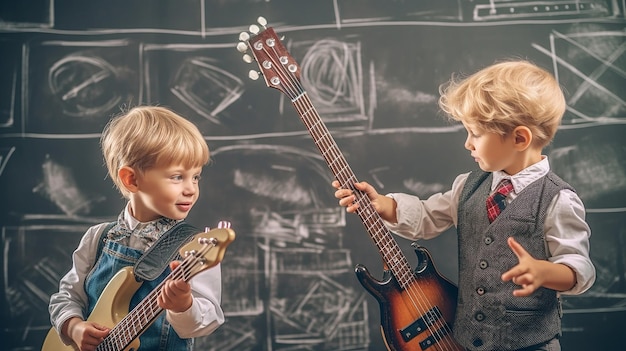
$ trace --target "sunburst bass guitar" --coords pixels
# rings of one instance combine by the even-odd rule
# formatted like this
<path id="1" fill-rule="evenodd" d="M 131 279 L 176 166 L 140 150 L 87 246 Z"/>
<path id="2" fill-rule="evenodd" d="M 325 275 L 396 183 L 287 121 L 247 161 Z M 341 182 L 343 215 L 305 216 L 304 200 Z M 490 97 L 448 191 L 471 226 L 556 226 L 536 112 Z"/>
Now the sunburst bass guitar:
<path id="1" fill-rule="evenodd" d="M 258 25 L 251 25 L 249 32 L 240 33 L 237 49 L 244 54 L 244 61 L 251 63 L 256 61 L 268 87 L 277 89 L 289 98 L 336 179 L 340 182 L 342 187 L 354 190 L 359 206 L 357 213 L 378 249 L 382 257 L 385 269 L 383 280 L 376 280 L 363 265 L 357 265 L 355 271 L 358 279 L 362 285 L 379 303 L 381 319 L 381 331 L 387 348 L 392 351 L 427 350 L 465 350 L 452 337 L 452 323 L 456 309 L 457 287 L 438 273 L 434 266 L 430 253 L 423 247 L 414 244 L 419 263 L 414 271 L 397 243 L 366 195 L 354 188 L 354 184 L 358 181 L 316 110 L 301 83 L 299 65 L 287 51 L 273 29 L 266 26 L 267 22 L 260 16 Z M 252 70 L 249 77 L 256 80 L 259 76 L 257 70 Z"/>
<path id="2" fill-rule="evenodd" d="M 182 260 L 179 266 L 173 270 L 167 278 L 144 298 L 133 310 L 129 312 L 130 300 L 142 284 L 135 279 L 133 267 L 126 267 L 117 272 L 105 288 L 88 319 L 111 328 L 109 335 L 97 346 L 96 351 L 126 351 L 137 350 L 140 344 L 139 337 L 164 310 L 158 305 L 157 299 L 164 282 L 170 279 L 181 279 L 188 281 L 195 275 L 216 265 L 222 261 L 226 248 L 235 238 L 235 232 L 229 228 L 220 228 L 195 234 L 192 239 L 179 250 Z M 64 345 L 54 327 L 48 332 L 41 351 L 79 351 L 78 347 L 74 345 Z"/>

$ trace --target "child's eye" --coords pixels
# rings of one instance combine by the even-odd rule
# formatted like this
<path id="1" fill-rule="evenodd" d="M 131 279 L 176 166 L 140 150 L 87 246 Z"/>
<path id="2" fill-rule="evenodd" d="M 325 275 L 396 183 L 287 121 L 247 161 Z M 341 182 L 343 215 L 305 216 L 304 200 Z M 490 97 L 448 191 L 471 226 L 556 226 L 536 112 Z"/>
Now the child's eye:
<path id="1" fill-rule="evenodd" d="M 175 175 L 171 177 L 173 180 L 181 180 L 183 179 L 182 175 Z"/>
<path id="2" fill-rule="evenodd" d="M 201 180 L 201 175 L 195 175 L 194 177 L 194 181 L 198 182 L 199 181 Z"/>
<path id="3" fill-rule="evenodd" d="M 480 131 L 472 130 L 468 130 L 469 135 L 473 137 L 480 137 L 481 135 Z"/>

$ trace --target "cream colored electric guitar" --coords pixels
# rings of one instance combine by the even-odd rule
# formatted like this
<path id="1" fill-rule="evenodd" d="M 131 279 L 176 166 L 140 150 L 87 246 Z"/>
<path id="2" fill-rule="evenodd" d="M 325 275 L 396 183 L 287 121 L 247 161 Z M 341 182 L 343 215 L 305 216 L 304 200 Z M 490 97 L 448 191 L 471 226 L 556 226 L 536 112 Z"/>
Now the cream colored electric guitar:
<path id="1" fill-rule="evenodd" d="M 133 310 L 129 312 L 129 306 L 132 297 L 142 284 L 135 279 L 132 267 L 125 267 L 118 272 L 107 285 L 88 319 L 111 328 L 110 333 L 96 349 L 98 351 L 122 350 L 126 351 L 137 350 L 139 346 L 139 337 L 158 316 L 163 310 L 158 304 L 157 298 L 164 283 L 162 283 L 140 302 Z M 182 279 L 187 281 L 197 274 L 218 264 L 222 260 L 226 248 L 235 238 L 235 232 L 229 228 L 220 228 L 196 234 L 190 242 L 182 247 L 179 252 L 183 258 L 180 264 L 164 281 L 170 279 Z M 65 345 L 53 327 L 48 333 L 41 351 L 74 351 L 79 349 L 76 345 Z"/>

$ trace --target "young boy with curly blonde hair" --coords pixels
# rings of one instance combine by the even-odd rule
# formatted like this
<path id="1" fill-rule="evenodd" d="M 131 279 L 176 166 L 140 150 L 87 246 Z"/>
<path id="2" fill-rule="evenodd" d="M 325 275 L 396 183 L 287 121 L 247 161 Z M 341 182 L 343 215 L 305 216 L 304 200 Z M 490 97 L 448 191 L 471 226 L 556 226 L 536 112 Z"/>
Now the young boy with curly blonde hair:
<path id="1" fill-rule="evenodd" d="M 430 239 L 453 226 L 457 229 L 459 249 L 459 293 L 453 331 L 456 341 L 469 350 L 560 350 L 561 318 L 560 294 L 580 294 L 589 289 L 595 280 L 595 269 L 589 257 L 590 229 L 585 220 L 585 208 L 574 189 L 550 170 L 548 159 L 542 152 L 554 137 L 566 108 L 565 98 L 557 82 L 551 74 L 528 61 L 517 60 L 495 63 L 462 80 L 453 79 L 441 87 L 440 108 L 453 119 L 462 123 L 467 132 L 465 147 L 481 169 L 456 176 L 450 191 L 433 195 L 427 199 L 400 193 L 381 195 L 369 183 L 344 184 L 334 181 L 335 196 L 348 212 L 355 212 L 359 205 L 351 187 L 365 193 L 390 230 L 407 239 Z"/>
<path id="2" fill-rule="evenodd" d="M 209 160 L 209 149 L 199 130 L 189 121 L 164 107 L 140 106 L 112 119 L 106 127 L 101 138 L 101 146 L 110 177 L 128 202 L 114 223 L 104 223 L 88 228 L 73 255 L 73 267 L 61 280 L 59 292 L 52 295 L 49 306 L 51 321 L 62 342 L 84 351 L 94 350 L 110 332 L 111 328 L 87 319 L 107 284 L 120 269 L 135 264 L 153 244 L 186 218 L 199 196 L 199 184 L 202 168 Z M 134 308 L 147 294 L 162 284 L 158 299 L 158 306 L 165 310 L 140 336 L 140 350 L 192 350 L 193 338 L 210 334 L 224 322 L 224 315 L 220 306 L 221 292 L 221 271 L 218 265 L 201 272 L 188 282 L 182 279 L 165 279 L 176 265 L 159 256 L 151 261 L 164 260 L 162 271 L 154 280 L 143 282 L 132 298 L 130 309 Z M 104 238 L 104 245 L 99 247 L 100 238 Z"/>

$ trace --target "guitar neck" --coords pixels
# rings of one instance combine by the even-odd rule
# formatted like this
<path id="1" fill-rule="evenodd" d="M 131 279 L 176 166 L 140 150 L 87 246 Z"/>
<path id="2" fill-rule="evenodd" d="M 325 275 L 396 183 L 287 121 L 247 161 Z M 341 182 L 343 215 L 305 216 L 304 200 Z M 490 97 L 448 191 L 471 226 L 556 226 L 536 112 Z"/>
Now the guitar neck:
<path id="1" fill-rule="evenodd" d="M 109 334 L 96 349 L 96 351 L 123 350 L 135 339 L 145 331 L 148 327 L 159 315 L 163 310 L 158 304 L 158 296 L 165 282 L 175 276 L 181 276 L 185 277 L 185 274 L 181 274 L 182 269 L 180 265 L 160 284 L 153 290 L 111 330 Z"/>
<path id="2" fill-rule="evenodd" d="M 188 282 L 195 275 L 208 267 L 202 260 L 202 258 L 192 255 L 188 255 L 177 267 L 112 329 L 109 334 L 97 348 L 96 351 L 123 350 L 134 340 L 146 330 L 150 325 L 160 314 L 163 310 L 158 303 L 158 297 L 165 282 L 171 279 L 181 279 Z M 200 253 L 205 255 L 209 248 L 205 246 Z"/>
<path id="3" fill-rule="evenodd" d="M 342 187 L 352 189 L 356 196 L 359 207 L 356 212 L 382 256 L 383 261 L 392 272 L 400 285 L 403 288 L 414 279 L 410 265 L 390 232 L 386 227 L 381 217 L 375 210 L 368 196 L 354 188 L 354 183 L 359 182 L 323 121 L 312 104 L 306 92 L 302 93 L 293 99 L 292 103 L 309 132 L 331 171 Z"/>
<path id="4" fill-rule="evenodd" d="M 399 284 L 404 288 L 414 280 L 411 267 L 391 234 L 386 228 L 382 219 L 374 209 L 368 197 L 354 188 L 354 184 L 357 180 L 327 128 L 320 117 L 303 87 L 299 78 L 300 73 L 298 65 L 288 53 L 273 29 L 269 27 L 250 38 L 245 32 L 240 35 L 240 40 L 247 40 L 249 44 L 237 45 L 241 52 L 250 48 L 262 72 L 267 85 L 281 91 L 289 98 L 309 132 L 334 176 L 340 183 L 342 187 L 355 190 L 355 195 L 360 206 L 357 213 L 380 252 L 386 266 L 391 270 Z M 256 26 L 251 26 L 253 32 L 258 32 Z M 244 60 L 251 61 L 246 59 L 244 54 Z M 257 76 L 253 74 L 251 78 Z"/>

